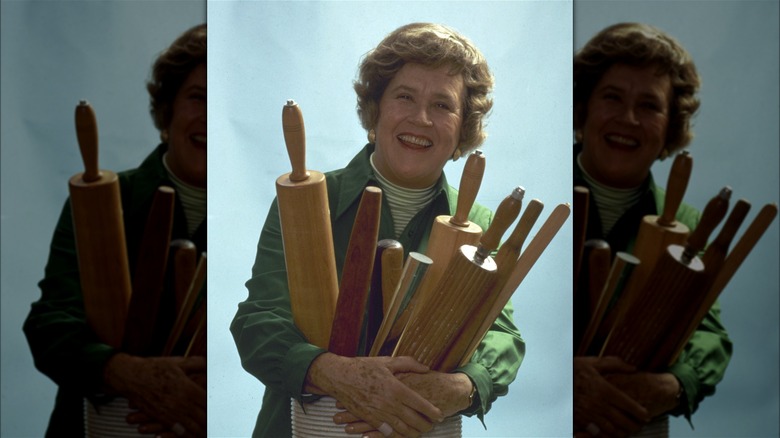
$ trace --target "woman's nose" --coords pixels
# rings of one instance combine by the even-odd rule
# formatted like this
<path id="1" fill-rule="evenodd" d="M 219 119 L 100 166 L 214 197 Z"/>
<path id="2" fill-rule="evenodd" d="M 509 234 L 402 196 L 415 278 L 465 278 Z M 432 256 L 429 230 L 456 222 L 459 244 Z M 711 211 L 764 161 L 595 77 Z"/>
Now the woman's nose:
<path id="1" fill-rule="evenodd" d="M 412 116 L 412 122 L 420 126 L 431 126 L 432 122 L 429 116 L 428 107 L 427 105 L 422 104 L 416 106 L 414 112 Z"/>

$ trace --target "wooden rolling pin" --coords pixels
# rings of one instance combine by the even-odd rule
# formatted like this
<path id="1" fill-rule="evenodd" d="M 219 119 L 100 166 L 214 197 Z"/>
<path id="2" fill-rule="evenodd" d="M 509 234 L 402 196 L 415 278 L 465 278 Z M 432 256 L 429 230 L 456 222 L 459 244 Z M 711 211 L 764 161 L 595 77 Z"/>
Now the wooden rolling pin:
<path id="1" fill-rule="evenodd" d="M 451 347 L 464 323 L 479 300 L 483 299 L 494 286 L 498 278 L 498 270 L 494 260 L 488 256 L 498 245 L 503 234 L 519 214 L 524 190 L 518 187 L 500 203 L 491 225 L 481 238 L 477 246 L 463 245 L 451 259 L 445 273 L 430 297 L 412 309 L 410 320 L 399 340 L 393 356 L 412 356 L 421 363 L 437 370 L 446 353 Z"/>
<path id="2" fill-rule="evenodd" d="M 369 293 L 367 330 L 365 351 L 370 351 L 377 336 L 394 291 L 403 268 L 403 247 L 399 242 L 393 239 L 383 239 L 378 242 L 374 259 L 374 265 Z"/>
<path id="3" fill-rule="evenodd" d="M 87 320 L 89 325 L 101 341 L 116 348 L 121 347 L 124 335 L 125 325 L 131 293 L 131 284 L 126 246 L 119 181 L 116 173 L 98 168 L 98 135 L 96 117 L 90 105 L 82 100 L 75 109 L 76 132 L 85 168 L 85 172 L 74 175 L 69 181 L 70 202 L 75 236 L 82 292 Z"/>
<path id="4" fill-rule="evenodd" d="M 301 110 L 294 101 L 289 100 L 283 109 L 282 117 L 284 136 L 293 171 L 280 176 L 276 181 L 276 187 L 291 304 L 294 322 L 310 343 L 322 348 L 328 348 L 338 294 L 338 282 L 325 175 L 316 171 L 307 171 L 305 165 L 305 133 Z"/>
<path id="5" fill-rule="evenodd" d="M 155 324 L 163 295 L 173 221 L 174 200 L 175 194 L 173 188 L 166 186 L 160 186 L 155 194 L 138 251 L 132 285 L 132 293 L 125 330 L 123 351 L 136 355 L 151 355 L 150 347 L 154 336 Z"/>
<path id="6" fill-rule="evenodd" d="M 573 231 L 574 237 L 574 293 L 577 293 L 579 279 L 586 238 L 587 227 L 589 206 L 590 192 L 588 188 L 581 186 L 574 186 L 573 209 L 573 215 L 574 227 Z"/>
<path id="7" fill-rule="evenodd" d="M 414 302 L 410 308 L 422 303 L 429 297 L 441 278 L 450 260 L 462 245 L 477 245 L 483 231 L 480 226 L 468 220 L 468 215 L 474 203 L 483 179 L 485 168 L 485 157 L 479 149 L 469 155 L 462 173 L 459 189 L 456 210 L 453 216 L 442 215 L 435 217 L 425 254 L 433 260 L 433 264 L 429 269 L 416 295 L 412 298 Z"/>
<path id="8" fill-rule="evenodd" d="M 583 273 L 578 280 L 585 292 L 575 293 L 573 297 L 573 330 L 574 350 L 576 354 L 586 331 L 593 318 L 602 292 L 606 284 L 609 275 L 612 253 L 609 245 L 604 239 L 588 239 L 583 245 L 582 265 L 581 269 Z"/>
<path id="9" fill-rule="evenodd" d="M 328 350 L 332 353 L 343 356 L 353 357 L 357 355 L 361 335 L 376 251 L 382 204 L 382 191 L 377 187 L 369 186 L 364 189 L 352 229 L 345 258 L 336 310 L 334 316 Z"/>
<path id="10" fill-rule="evenodd" d="M 206 253 L 202 253 L 196 269 L 195 277 L 191 283 L 183 305 L 177 315 L 162 352 L 162 356 L 168 356 L 172 354 L 175 348 L 182 338 L 182 335 L 188 322 L 191 318 L 197 301 L 206 278 L 206 264 L 207 258 Z"/>
<path id="11" fill-rule="evenodd" d="M 720 265 L 717 272 L 708 273 L 713 276 L 707 284 L 705 296 L 695 315 L 690 320 L 690 324 L 682 337 L 668 365 L 670 365 L 677 361 L 687 342 L 693 333 L 742 263 L 777 215 L 778 208 L 776 204 L 766 204 L 755 218 L 731 251 Z M 731 240 L 728 236 L 729 231 L 725 224 L 716 241 L 721 239 L 722 234 L 724 240 Z M 735 214 L 742 215 L 741 211 L 737 211 L 738 203 L 729 219 Z M 737 218 L 735 221 L 742 221 Z"/>
<path id="12" fill-rule="evenodd" d="M 641 264 L 634 268 L 631 276 L 622 292 L 621 299 L 627 302 L 631 300 L 641 291 L 659 258 L 668 246 L 674 244 L 683 246 L 690 231 L 687 226 L 676 221 L 675 217 L 684 196 L 692 170 L 692 158 L 686 150 L 676 155 L 670 172 L 667 185 L 663 211 L 661 215 L 648 215 L 644 217 L 640 225 L 633 253 L 637 258 L 641 260 Z"/>
<path id="13" fill-rule="evenodd" d="M 657 263 L 646 285 L 636 298 L 627 304 L 620 302 L 616 322 L 604 343 L 601 356 L 615 355 L 643 370 L 654 370 L 666 364 L 670 358 L 661 356 L 658 351 L 666 337 L 675 332 L 675 324 L 681 323 L 681 319 L 688 319 L 691 315 L 684 315 L 685 303 L 688 291 L 694 291 L 703 286 L 706 279 L 704 265 L 696 254 L 703 249 L 710 234 L 726 214 L 731 190 L 727 186 L 706 205 L 699 224 L 688 240 L 685 246 L 671 245 Z"/>
<path id="14" fill-rule="evenodd" d="M 500 289 L 496 289 L 493 293 L 497 294 L 497 298 L 493 300 L 493 305 L 462 356 L 460 364 L 462 366 L 468 362 L 481 341 L 510 299 L 515 291 L 520 285 L 536 262 L 568 218 L 571 210 L 569 204 L 559 204 L 553 210 L 517 260 L 509 277 Z M 443 366 L 440 370 L 447 370 Z"/>
<path id="15" fill-rule="evenodd" d="M 183 305 L 191 282 L 194 277 L 197 264 L 197 250 L 195 245 L 192 241 L 185 239 L 177 239 L 172 241 L 170 250 L 172 257 L 174 285 L 173 285 L 175 301 L 174 310 L 174 314 L 178 313 Z"/>

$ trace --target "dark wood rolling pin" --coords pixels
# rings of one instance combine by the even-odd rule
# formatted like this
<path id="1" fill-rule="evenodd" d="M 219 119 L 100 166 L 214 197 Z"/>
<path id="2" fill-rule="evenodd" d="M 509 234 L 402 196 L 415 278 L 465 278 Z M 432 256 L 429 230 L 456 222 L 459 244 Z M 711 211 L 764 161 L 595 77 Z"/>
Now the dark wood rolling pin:
<path id="1" fill-rule="evenodd" d="M 338 299 L 333 322 L 328 350 L 332 353 L 353 358 L 358 352 L 368 297 L 377 245 L 382 203 L 382 191 L 377 187 L 369 186 L 364 189 L 352 229 L 343 266 Z"/>
<path id="2" fill-rule="evenodd" d="M 96 118 L 92 107 L 85 101 L 81 101 L 75 109 L 76 132 L 86 171 L 74 175 L 69 181 L 70 201 L 76 244 L 81 286 L 87 320 L 89 325 L 101 341 L 116 348 L 120 348 L 124 337 L 125 325 L 131 293 L 131 284 L 127 254 L 119 181 L 116 173 L 106 170 L 98 170 L 98 134 Z"/>
<path id="3" fill-rule="evenodd" d="M 173 221 L 174 200 L 175 196 L 173 188 L 161 185 L 155 193 L 138 252 L 132 284 L 132 294 L 126 323 L 123 350 L 133 355 L 148 355 L 153 353 L 150 348 L 154 335 L 155 324 L 163 295 Z"/>
<path id="4" fill-rule="evenodd" d="M 325 349 L 329 345 L 339 286 L 335 258 L 326 182 L 324 174 L 313 170 L 307 171 L 305 165 L 305 134 L 302 114 L 298 105 L 290 99 L 283 108 L 282 117 L 285 142 L 292 166 L 292 172 L 284 174 L 276 180 L 276 189 L 293 319 L 296 325 L 311 344 Z"/>

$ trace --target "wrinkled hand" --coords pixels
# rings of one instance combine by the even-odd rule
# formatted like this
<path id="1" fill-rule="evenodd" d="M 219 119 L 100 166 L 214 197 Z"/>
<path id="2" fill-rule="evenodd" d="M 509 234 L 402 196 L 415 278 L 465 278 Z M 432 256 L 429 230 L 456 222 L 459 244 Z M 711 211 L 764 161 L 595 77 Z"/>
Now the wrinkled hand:
<path id="1" fill-rule="evenodd" d="M 440 409 L 444 417 L 448 417 L 469 408 L 469 397 L 472 387 L 471 380 L 464 373 L 455 373 L 451 374 L 432 371 L 425 373 L 399 373 L 395 376 L 409 387 Z M 350 412 L 342 412 L 334 415 L 334 423 L 339 424 L 345 424 L 349 433 L 362 433 L 364 437 L 375 438 L 381 438 L 385 436 Z"/>
<path id="2" fill-rule="evenodd" d="M 614 376 L 635 373 L 635 368 L 627 364 L 617 357 L 606 357 L 602 358 L 588 357 L 574 357 L 574 421 L 575 437 L 594 435 L 593 433 L 586 432 L 591 424 L 597 428 L 599 436 L 614 437 L 624 437 L 639 430 L 645 424 L 652 418 L 643 406 L 605 379 L 603 375 L 610 374 Z"/>
<path id="3" fill-rule="evenodd" d="M 340 402 L 346 409 L 374 429 L 378 429 L 385 422 L 394 430 L 393 437 L 415 437 L 430 430 L 435 422 L 441 422 L 444 417 L 439 409 L 400 381 L 394 374 L 399 373 L 427 373 L 429 368 L 408 357 L 364 357 L 348 358 L 328 353 L 324 353 L 315 359 L 309 369 L 306 380 L 305 390 L 314 394 L 330 395 Z"/>
<path id="4" fill-rule="evenodd" d="M 184 436 L 206 436 L 206 393 L 205 384 L 206 362 L 204 357 L 164 357 L 144 358 L 118 353 L 109 360 L 104 371 L 104 381 L 109 391 L 127 398 L 132 406 L 140 411 L 127 416 L 130 424 L 139 424 L 139 431 L 146 433 L 166 432 L 167 436 L 181 436 L 181 430 L 171 429 L 178 423 L 183 428 Z"/>
<path id="5" fill-rule="evenodd" d="M 679 382 L 675 376 L 670 373 L 657 373 L 640 372 L 631 374 L 609 374 L 605 375 L 606 380 L 643 406 L 648 410 L 650 417 L 654 417 L 673 410 L 679 403 L 677 396 L 680 389 Z"/>

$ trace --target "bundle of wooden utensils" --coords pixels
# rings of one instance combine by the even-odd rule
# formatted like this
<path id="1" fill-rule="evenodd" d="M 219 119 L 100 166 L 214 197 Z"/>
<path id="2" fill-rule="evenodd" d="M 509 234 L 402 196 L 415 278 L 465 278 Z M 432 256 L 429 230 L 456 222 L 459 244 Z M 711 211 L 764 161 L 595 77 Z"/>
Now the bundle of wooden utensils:
<path id="1" fill-rule="evenodd" d="M 88 323 L 102 342 L 132 354 L 146 356 L 189 355 L 206 355 L 206 299 L 201 293 L 206 273 L 206 253 L 201 254 L 198 263 L 195 245 L 187 240 L 171 240 L 175 194 L 172 188 L 161 185 L 155 195 L 138 249 L 134 273 L 131 280 L 118 175 L 98 168 L 98 134 L 96 118 L 92 106 L 82 100 L 75 109 L 76 132 L 86 171 L 74 175 L 68 183 L 83 298 Z M 168 264 L 173 265 L 171 277 L 167 278 Z M 166 296 L 166 290 L 173 290 L 173 296 Z M 166 287 L 166 282 L 171 282 L 173 287 Z"/>
<path id="2" fill-rule="evenodd" d="M 568 204 L 558 204 L 523 252 L 522 246 L 543 207 L 538 199 L 530 202 L 510 237 L 492 257 L 504 233 L 520 214 L 524 190 L 518 187 L 500 204 L 489 229 L 485 231 L 467 219 L 481 183 L 485 165 L 484 156 L 478 151 L 470 155 L 463 171 L 455 215 L 436 217 L 425 254 L 410 252 L 405 261 L 401 244 L 394 240 L 378 240 L 382 190 L 370 186 L 364 189 L 350 237 L 340 282 L 336 269 L 325 179 L 323 173 L 306 170 L 304 125 L 300 107 L 291 100 L 284 106 L 282 116 L 284 136 L 293 171 L 278 177 L 276 187 L 292 310 L 295 323 L 309 342 L 339 355 L 355 357 L 362 350 L 368 355 L 411 356 L 435 370 L 449 371 L 467 362 L 516 289 L 566 220 L 571 209 Z"/>
<path id="3" fill-rule="evenodd" d="M 750 208 L 748 201 L 739 199 L 715 239 L 707 246 L 708 237 L 728 213 L 731 189 L 725 186 L 705 207 L 698 225 L 693 232 L 674 218 L 685 192 L 692 169 L 692 157 L 685 151 L 676 156 L 670 172 L 662 215 L 647 215 L 642 220 L 632 255 L 621 251 L 611 257 L 609 245 L 603 240 L 584 240 L 587 221 L 588 189 L 576 186 L 574 193 L 575 223 L 575 278 L 579 278 L 579 269 L 588 277 L 575 291 L 575 303 L 579 294 L 586 294 L 590 306 L 587 310 L 588 320 L 583 331 L 575 336 L 575 355 L 617 356 L 643 370 L 659 370 L 674 363 L 689 339 L 734 274 L 776 216 L 777 204 L 768 204 L 763 207 L 730 252 L 729 247 Z"/>

